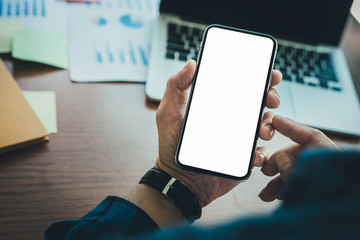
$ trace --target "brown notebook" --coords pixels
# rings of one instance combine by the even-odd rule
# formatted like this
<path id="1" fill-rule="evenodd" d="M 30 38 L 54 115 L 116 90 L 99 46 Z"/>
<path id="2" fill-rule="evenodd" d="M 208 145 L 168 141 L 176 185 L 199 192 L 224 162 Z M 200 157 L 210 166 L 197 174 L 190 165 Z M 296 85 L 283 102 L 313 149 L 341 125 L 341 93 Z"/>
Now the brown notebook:
<path id="1" fill-rule="evenodd" d="M 16 82 L 0 58 L 0 153 L 46 141 L 49 139 L 49 135 L 45 128 L 26 100 Z"/>

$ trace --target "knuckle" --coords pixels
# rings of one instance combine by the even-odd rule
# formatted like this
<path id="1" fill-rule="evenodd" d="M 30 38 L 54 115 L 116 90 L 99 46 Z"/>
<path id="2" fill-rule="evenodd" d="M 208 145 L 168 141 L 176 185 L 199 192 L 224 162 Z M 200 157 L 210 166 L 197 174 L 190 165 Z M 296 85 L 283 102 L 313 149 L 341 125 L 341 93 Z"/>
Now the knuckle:
<path id="1" fill-rule="evenodd" d="M 158 111 L 160 110 L 156 111 L 156 120 L 158 121 L 160 117 L 160 111 Z"/>
<path id="2" fill-rule="evenodd" d="M 296 133 L 293 127 L 291 126 L 287 126 L 286 130 L 285 128 L 286 136 L 292 136 L 296 134 Z"/>
<path id="3" fill-rule="evenodd" d="M 319 130 L 315 128 L 310 128 L 309 126 L 309 130 L 305 141 L 305 145 L 309 145 L 316 144 L 320 141 L 318 140 L 321 139 L 324 135 L 324 133 Z"/>
<path id="4" fill-rule="evenodd" d="M 162 120 L 164 115 L 162 109 L 161 105 L 156 112 L 156 117 L 155 115 L 156 121 L 158 123 Z"/>
<path id="5" fill-rule="evenodd" d="M 324 136 L 324 133 L 318 129 L 313 128 L 311 132 L 312 136 L 315 138 L 319 138 Z"/>
<path id="6" fill-rule="evenodd" d="M 156 122 L 158 125 L 160 121 L 161 123 L 161 116 L 159 112 L 157 112 L 156 115 Z"/>
<path id="7" fill-rule="evenodd" d="M 167 87 L 170 87 L 174 85 L 175 77 L 174 75 L 170 77 L 169 78 L 167 82 Z"/>

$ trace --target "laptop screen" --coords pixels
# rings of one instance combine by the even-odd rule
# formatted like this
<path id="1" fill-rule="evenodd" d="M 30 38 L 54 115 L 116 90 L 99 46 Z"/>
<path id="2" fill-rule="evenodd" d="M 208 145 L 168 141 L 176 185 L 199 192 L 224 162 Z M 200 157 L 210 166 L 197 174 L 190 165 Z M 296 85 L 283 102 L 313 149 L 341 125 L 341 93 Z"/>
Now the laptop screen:
<path id="1" fill-rule="evenodd" d="M 160 13 L 169 13 L 177 15 L 183 18 L 207 24 L 216 23 L 267 33 L 279 38 L 311 43 L 335 45 L 339 43 L 346 20 L 353 0 L 253 0 L 221 0 L 217 1 L 211 0 L 162 0 L 160 7 Z"/>

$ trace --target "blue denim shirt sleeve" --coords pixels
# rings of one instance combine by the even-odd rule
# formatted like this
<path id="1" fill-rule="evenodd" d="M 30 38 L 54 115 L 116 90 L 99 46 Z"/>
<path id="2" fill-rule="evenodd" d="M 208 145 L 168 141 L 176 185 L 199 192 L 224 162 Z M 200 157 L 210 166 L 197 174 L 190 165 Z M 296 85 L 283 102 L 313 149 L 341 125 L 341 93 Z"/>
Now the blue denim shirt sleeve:
<path id="1" fill-rule="evenodd" d="M 72 239 L 81 240 L 103 239 L 112 235 L 135 236 L 159 229 L 156 223 L 141 209 L 132 203 L 124 199 L 114 196 L 109 196 L 104 200 L 95 208 L 80 219 L 74 220 L 69 220 L 58 222 L 53 224 L 45 231 L 45 240 L 74 240 Z"/>
<path id="2" fill-rule="evenodd" d="M 359 239 L 360 213 L 360 151 L 345 152 L 312 150 L 304 153 L 298 160 L 297 166 L 290 177 L 282 205 L 273 213 L 269 215 L 243 219 L 209 228 L 203 228 L 191 226 L 182 226 L 155 232 L 158 228 L 151 218 L 139 208 L 126 200 L 116 197 L 109 197 L 89 213 L 79 220 L 69 220 L 53 224 L 45 233 L 47 240 L 68 240 L 73 239 L 86 240 L 104 239 L 108 240 L 130 238 L 134 237 L 151 240 L 156 239 L 188 240 L 193 239 L 315 239 Z"/>

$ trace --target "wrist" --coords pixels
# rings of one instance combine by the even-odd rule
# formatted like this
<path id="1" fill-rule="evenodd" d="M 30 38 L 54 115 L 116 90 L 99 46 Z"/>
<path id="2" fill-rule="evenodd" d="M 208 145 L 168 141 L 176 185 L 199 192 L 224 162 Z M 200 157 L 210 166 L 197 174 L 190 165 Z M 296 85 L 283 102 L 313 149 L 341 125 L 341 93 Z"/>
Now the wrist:
<path id="1" fill-rule="evenodd" d="M 196 195 L 186 186 L 178 179 L 170 175 L 166 172 L 158 168 L 152 168 L 141 178 L 140 183 L 150 186 L 159 192 L 178 208 L 184 217 L 191 223 L 196 219 L 200 218 L 202 210 L 201 203 Z"/>
<path id="2" fill-rule="evenodd" d="M 174 160 L 168 159 L 165 160 L 160 157 L 157 160 L 155 167 L 156 167 L 166 172 L 170 175 L 176 178 L 180 181 L 195 194 L 200 201 L 203 208 L 219 197 L 225 194 L 239 184 L 239 182 L 223 178 L 193 172 L 184 170 L 177 166 Z"/>
<path id="3" fill-rule="evenodd" d="M 173 167 L 162 163 L 162 162 L 159 157 L 154 167 L 160 169 L 170 175 L 174 177 L 184 184 L 200 201 L 201 202 L 201 206 L 203 207 L 207 205 L 209 201 L 204 186 L 202 187 L 197 187 L 202 185 L 197 183 L 200 181 L 197 179 L 199 178 L 197 173 L 195 173 L 181 169 L 177 166 Z"/>
<path id="4" fill-rule="evenodd" d="M 184 222 L 188 221 L 184 217 L 179 209 L 164 196 L 159 192 L 150 186 L 143 184 L 139 184 L 135 189 L 128 194 L 125 198 L 139 207 L 151 217 L 156 223 L 160 228 L 167 226 Z"/>

